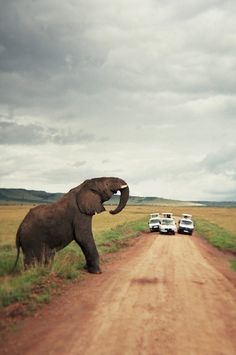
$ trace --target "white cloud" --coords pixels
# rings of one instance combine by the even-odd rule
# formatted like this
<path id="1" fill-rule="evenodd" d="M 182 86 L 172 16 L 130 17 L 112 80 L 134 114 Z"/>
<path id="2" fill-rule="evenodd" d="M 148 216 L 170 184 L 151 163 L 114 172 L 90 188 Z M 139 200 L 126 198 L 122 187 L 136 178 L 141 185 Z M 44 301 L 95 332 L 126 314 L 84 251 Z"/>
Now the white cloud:
<path id="1" fill-rule="evenodd" d="M 12 1 L 1 4 L 0 25 L 0 107 L 1 127 L 0 136 L 2 163 L 1 186 L 43 189 L 50 191 L 65 191 L 88 177 L 111 175 L 120 176 L 129 182 L 132 194 L 188 199 L 229 199 L 234 195 L 235 161 L 232 157 L 235 129 L 236 55 L 235 51 L 236 35 L 235 2 L 231 0 L 170 1 L 138 0 L 121 1 L 95 0 L 46 1 L 34 2 Z"/>

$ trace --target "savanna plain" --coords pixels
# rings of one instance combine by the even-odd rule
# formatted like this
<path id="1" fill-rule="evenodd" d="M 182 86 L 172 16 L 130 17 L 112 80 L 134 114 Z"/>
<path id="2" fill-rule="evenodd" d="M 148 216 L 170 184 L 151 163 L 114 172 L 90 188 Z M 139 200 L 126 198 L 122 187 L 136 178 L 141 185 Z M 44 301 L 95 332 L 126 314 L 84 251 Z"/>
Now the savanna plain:
<path id="1" fill-rule="evenodd" d="M 191 206 L 128 206 L 119 214 L 111 216 L 108 212 L 111 207 L 107 206 L 107 212 L 94 216 L 93 221 L 93 231 L 95 239 L 102 261 L 102 268 L 106 270 L 114 270 L 113 278 L 109 280 L 109 291 L 112 283 L 117 290 L 117 282 L 122 283 L 126 291 L 121 287 L 119 292 L 128 292 L 120 295 L 119 304 L 113 304 L 109 317 L 106 322 L 111 328 L 112 317 L 117 317 L 113 310 L 123 306 L 128 315 L 130 308 L 135 314 L 135 307 L 144 307 L 145 311 L 140 319 L 140 327 L 144 335 L 137 341 L 137 334 L 132 338 L 132 333 L 126 348 L 113 348 L 113 344 L 120 343 L 121 332 L 117 327 L 117 332 L 113 329 L 114 342 L 108 344 L 104 341 L 110 353 L 119 354 L 129 349 L 130 354 L 137 353 L 137 346 L 146 354 L 172 353 L 167 336 L 175 338 L 176 354 L 185 353 L 198 354 L 201 348 L 201 354 L 216 354 L 216 347 L 213 343 L 215 336 L 228 337 L 236 326 L 235 312 L 229 311 L 230 316 L 226 323 L 227 332 L 220 323 L 216 333 L 211 324 L 214 320 L 215 314 L 211 313 L 212 319 L 206 320 L 203 313 L 207 311 L 208 303 L 214 308 L 214 302 L 213 288 L 207 290 L 206 273 L 210 272 L 209 267 L 200 260 L 200 255 L 193 247 L 193 242 L 204 239 L 215 248 L 227 254 L 227 267 L 233 273 L 236 268 L 235 258 L 236 252 L 236 208 L 226 208 Z M 22 319 L 35 313 L 46 303 L 58 298 L 70 284 L 83 284 L 83 280 L 87 277 L 83 270 L 84 258 L 78 246 L 72 242 L 69 246 L 57 253 L 54 262 L 46 267 L 35 266 L 25 272 L 23 268 L 22 255 L 15 274 L 10 273 L 16 257 L 15 236 L 19 224 L 32 206 L 28 205 L 1 205 L 0 210 L 0 311 L 1 318 L 0 329 L 3 337 L 19 323 Z M 178 235 L 171 237 L 162 236 L 158 233 L 148 233 L 148 220 L 150 212 L 173 212 L 177 222 L 182 213 L 192 214 L 195 225 L 194 237 Z M 207 344 L 197 349 L 198 340 L 186 343 L 182 330 L 175 330 L 179 335 L 178 341 L 173 329 L 168 331 L 162 329 L 170 326 L 168 321 L 185 322 L 186 333 L 194 331 L 200 327 L 204 333 L 198 334 Z M 187 291 L 186 282 L 190 282 L 194 286 L 192 299 L 195 303 L 196 310 L 190 309 L 193 305 L 184 300 L 186 308 L 197 318 L 197 328 L 193 329 L 185 318 L 181 318 L 177 309 L 182 309 L 180 303 L 184 298 L 184 289 L 191 294 L 191 286 Z M 126 252 L 128 267 L 116 278 L 115 264 L 109 267 L 110 258 L 122 249 L 121 254 Z M 89 280 L 92 294 L 92 286 L 102 287 L 103 281 L 106 288 L 106 272 L 99 276 L 89 276 Z M 236 344 L 225 340 L 219 354 L 233 354 L 236 348 Z M 159 349 L 152 352 L 147 347 L 151 340 L 147 334 L 151 336 L 156 328 L 160 338 L 155 338 L 155 346 Z M 92 345 L 85 342 L 80 344 L 82 352 L 88 354 L 93 353 Z M 165 304 L 165 314 L 158 311 L 160 318 L 157 322 L 154 308 L 152 309 L 154 303 L 161 308 Z M 137 264 L 142 265 L 142 270 L 148 268 L 149 278 L 143 274 L 140 278 L 140 269 L 137 268 L 137 275 L 134 274 Z M 136 296 L 142 293 L 148 292 L 144 306 Z M 215 282 L 224 284 L 223 279 L 214 271 L 217 282 L 212 280 L 212 288 Z M 148 259 L 147 265 L 143 265 L 141 259 L 142 252 Z M 44 353 L 50 349 L 43 348 L 39 351 L 34 348 L 35 353 Z M 132 301 L 124 301 L 130 290 Z M 203 266 L 207 268 L 201 278 L 199 274 Z M 155 299 L 152 299 L 151 287 L 155 287 Z M 142 326 L 145 322 L 150 322 L 150 328 Z M 66 353 L 62 345 L 61 352 L 55 350 L 55 353 Z M 183 287 L 179 288 L 175 285 L 179 277 L 178 285 L 182 283 Z M 152 267 L 155 272 L 155 277 L 149 273 Z M 78 353 L 71 348 L 67 353 Z M 209 332 L 208 340 L 204 339 L 204 335 Z M 105 348 L 101 347 L 101 353 L 106 354 Z M 140 285 L 146 291 L 136 289 Z M 122 255 L 116 263 L 122 262 Z M 128 285 L 127 277 L 132 277 Z M 173 301 L 168 293 L 173 293 Z M 201 308 L 205 298 L 205 308 Z M 230 297 L 226 303 L 233 302 Z M 167 305 L 169 300 L 174 306 Z M 213 262 L 217 262 L 217 253 Z M 91 328 L 98 325 L 91 323 Z M 221 302 L 223 309 L 225 300 Z M 126 328 L 121 322 L 120 327 Z M 227 290 L 232 286 L 226 285 Z M 80 331 L 86 333 L 85 328 Z M 187 254 L 190 259 L 184 258 Z M 110 295 L 115 303 L 114 296 Z M 160 327 L 158 331 L 157 323 Z M 77 343 L 73 345 L 78 347 Z M 89 350 L 84 352 L 85 348 Z"/>

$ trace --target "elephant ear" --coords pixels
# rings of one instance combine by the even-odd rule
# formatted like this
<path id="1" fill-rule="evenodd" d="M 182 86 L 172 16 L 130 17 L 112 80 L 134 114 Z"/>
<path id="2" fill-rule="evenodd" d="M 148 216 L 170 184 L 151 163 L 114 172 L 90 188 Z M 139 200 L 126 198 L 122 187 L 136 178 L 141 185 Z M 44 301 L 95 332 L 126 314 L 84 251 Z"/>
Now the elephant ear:
<path id="1" fill-rule="evenodd" d="M 82 213 L 89 215 L 93 215 L 96 213 L 101 213 L 101 212 L 105 211 L 105 209 L 102 204 L 100 196 L 95 192 L 90 189 L 84 188 L 83 188 L 77 193 L 76 198 L 77 204 L 80 211 Z"/>

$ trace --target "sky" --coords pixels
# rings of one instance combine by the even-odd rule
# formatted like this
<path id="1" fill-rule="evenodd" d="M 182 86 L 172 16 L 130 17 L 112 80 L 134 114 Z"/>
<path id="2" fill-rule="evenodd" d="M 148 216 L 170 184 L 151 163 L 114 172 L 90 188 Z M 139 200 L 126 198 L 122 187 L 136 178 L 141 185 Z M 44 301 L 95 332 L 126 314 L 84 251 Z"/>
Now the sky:
<path id="1" fill-rule="evenodd" d="M 0 0 L 0 152 L 1 156 L 0 187 L 33 189 L 51 192 L 65 192 L 89 178 L 104 176 L 118 176 L 129 184 L 131 195 L 150 196 L 186 200 L 236 201 L 236 2 L 232 0 L 42 0 Z"/>

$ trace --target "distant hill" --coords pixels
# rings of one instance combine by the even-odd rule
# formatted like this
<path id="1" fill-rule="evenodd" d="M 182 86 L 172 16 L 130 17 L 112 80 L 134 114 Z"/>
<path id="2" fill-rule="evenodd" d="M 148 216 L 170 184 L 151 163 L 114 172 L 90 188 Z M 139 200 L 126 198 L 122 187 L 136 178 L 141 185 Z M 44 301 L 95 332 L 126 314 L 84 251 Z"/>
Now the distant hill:
<path id="1" fill-rule="evenodd" d="M 48 193 L 44 191 L 29 190 L 23 189 L 16 189 L 0 188 L 0 204 L 7 203 L 18 203 L 22 204 L 27 203 L 49 203 L 54 202 L 64 195 L 61 193 Z"/>
<path id="2" fill-rule="evenodd" d="M 56 201 L 64 195 L 63 193 L 50 193 L 43 191 L 22 189 L 0 188 L 0 204 L 27 204 L 31 203 L 36 204 L 44 204 L 51 203 Z M 128 203 L 128 205 L 151 205 L 174 206 L 197 206 L 220 207 L 236 207 L 236 201 L 223 201 L 219 202 L 209 201 L 183 201 L 168 199 L 157 197 L 150 197 L 130 196 Z M 117 205 L 120 197 L 118 195 L 114 195 L 106 204 Z"/>
<path id="3" fill-rule="evenodd" d="M 20 189 L 14 188 L 16 189 L 6 188 L 0 188 L 0 204 L 15 204 L 13 203 L 22 204 L 27 204 L 31 203 L 36 204 L 44 204 L 51 203 L 56 201 L 63 196 L 63 193 L 50 193 L 43 191 Z M 201 205 L 197 202 L 190 202 L 182 201 L 167 199 L 156 197 L 150 197 L 130 196 L 128 203 L 128 205 L 169 205 L 188 206 Z M 121 198 L 117 195 L 114 195 L 110 200 L 105 203 L 108 204 L 118 204 L 119 198 Z"/>

